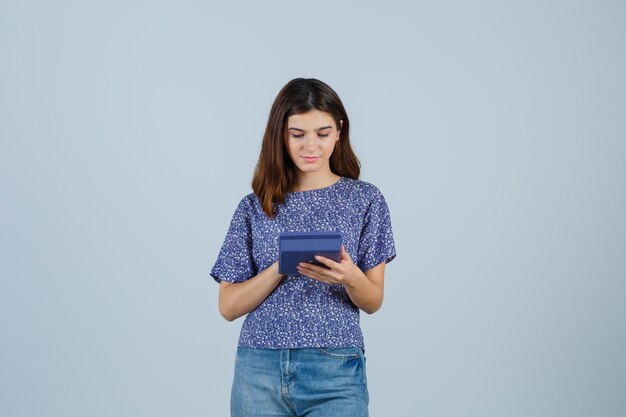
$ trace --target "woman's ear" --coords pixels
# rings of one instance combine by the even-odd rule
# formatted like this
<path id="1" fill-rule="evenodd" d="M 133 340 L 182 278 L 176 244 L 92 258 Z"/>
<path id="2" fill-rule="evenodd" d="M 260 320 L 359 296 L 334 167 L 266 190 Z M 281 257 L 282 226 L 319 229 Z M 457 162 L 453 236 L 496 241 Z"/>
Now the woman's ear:
<path id="1" fill-rule="evenodd" d="M 338 135 L 336 141 L 340 140 L 339 139 L 339 136 L 341 129 L 343 125 L 343 120 L 340 120 L 340 126 L 338 131 Z"/>

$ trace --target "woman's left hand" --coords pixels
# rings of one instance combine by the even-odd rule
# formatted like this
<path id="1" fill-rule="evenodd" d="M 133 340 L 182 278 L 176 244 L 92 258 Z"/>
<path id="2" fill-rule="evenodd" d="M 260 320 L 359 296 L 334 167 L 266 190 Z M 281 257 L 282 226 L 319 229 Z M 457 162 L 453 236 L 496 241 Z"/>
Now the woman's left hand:
<path id="1" fill-rule="evenodd" d="M 353 262 L 342 243 L 341 248 L 340 262 L 336 262 L 331 259 L 321 256 L 317 256 L 314 258 L 328 268 L 307 262 L 302 262 L 298 264 L 298 269 L 299 273 L 327 284 L 339 284 L 349 286 L 361 277 L 363 273 Z"/>

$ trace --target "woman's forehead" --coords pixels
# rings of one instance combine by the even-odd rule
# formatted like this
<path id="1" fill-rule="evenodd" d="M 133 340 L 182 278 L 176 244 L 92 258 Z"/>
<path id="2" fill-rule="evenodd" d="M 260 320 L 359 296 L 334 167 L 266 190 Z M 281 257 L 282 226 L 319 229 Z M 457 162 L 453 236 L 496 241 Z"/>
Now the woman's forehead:
<path id="1" fill-rule="evenodd" d="M 329 126 L 331 127 L 335 125 L 333 117 L 329 114 L 318 110 L 312 110 L 305 113 L 292 115 L 288 117 L 287 128 L 295 127 L 294 128 L 315 130 Z"/>

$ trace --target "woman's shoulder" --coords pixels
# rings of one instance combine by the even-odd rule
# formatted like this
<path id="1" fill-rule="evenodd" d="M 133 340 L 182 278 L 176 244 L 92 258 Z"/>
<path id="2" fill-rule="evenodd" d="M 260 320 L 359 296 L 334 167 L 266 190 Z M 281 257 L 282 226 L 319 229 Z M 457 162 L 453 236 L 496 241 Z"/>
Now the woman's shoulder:
<path id="1" fill-rule="evenodd" d="M 382 197 L 382 193 L 378 187 L 372 183 L 358 179 L 348 178 L 350 177 L 344 177 L 345 182 L 348 189 L 357 196 L 369 198 L 374 198 L 380 196 Z"/>
<path id="2" fill-rule="evenodd" d="M 252 213 L 260 209 L 260 202 L 257 196 L 252 192 L 243 196 L 239 201 L 237 205 L 237 211 L 242 211 L 248 213 Z"/>

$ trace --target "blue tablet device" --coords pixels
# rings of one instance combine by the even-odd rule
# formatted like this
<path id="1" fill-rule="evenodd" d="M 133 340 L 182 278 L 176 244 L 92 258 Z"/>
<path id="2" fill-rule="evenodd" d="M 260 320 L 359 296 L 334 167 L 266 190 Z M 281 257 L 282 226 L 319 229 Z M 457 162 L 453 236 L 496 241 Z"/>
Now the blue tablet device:
<path id="1" fill-rule="evenodd" d="M 341 250 L 341 236 L 339 232 L 331 231 L 333 232 L 284 232 L 279 235 L 279 273 L 292 275 L 299 274 L 297 267 L 298 263 L 303 262 L 311 262 L 318 265 L 322 265 L 313 256 L 320 255 L 333 260 L 339 263 Z"/>

